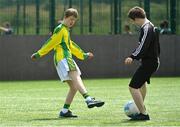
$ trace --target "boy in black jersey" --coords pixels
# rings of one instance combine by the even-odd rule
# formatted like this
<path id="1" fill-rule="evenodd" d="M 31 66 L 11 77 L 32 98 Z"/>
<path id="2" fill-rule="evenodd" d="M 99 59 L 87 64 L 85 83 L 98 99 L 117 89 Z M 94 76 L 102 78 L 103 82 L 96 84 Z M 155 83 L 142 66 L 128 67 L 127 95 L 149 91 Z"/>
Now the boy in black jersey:
<path id="1" fill-rule="evenodd" d="M 133 99 L 138 108 L 140 112 L 139 114 L 132 117 L 132 120 L 150 120 L 150 118 L 146 111 L 146 109 L 144 103 L 145 98 L 146 94 L 146 81 L 149 85 L 151 75 L 158 69 L 159 65 L 159 61 L 160 49 L 158 33 L 157 34 L 156 29 L 154 26 L 146 17 L 145 11 L 141 8 L 137 6 L 129 10 L 128 15 L 130 19 L 131 23 L 132 23 L 141 27 L 139 39 L 139 44 L 138 46 L 130 56 L 125 59 L 125 63 L 126 65 L 130 64 L 135 60 L 140 60 L 141 64 L 133 76 L 129 84 L 129 89 Z"/>

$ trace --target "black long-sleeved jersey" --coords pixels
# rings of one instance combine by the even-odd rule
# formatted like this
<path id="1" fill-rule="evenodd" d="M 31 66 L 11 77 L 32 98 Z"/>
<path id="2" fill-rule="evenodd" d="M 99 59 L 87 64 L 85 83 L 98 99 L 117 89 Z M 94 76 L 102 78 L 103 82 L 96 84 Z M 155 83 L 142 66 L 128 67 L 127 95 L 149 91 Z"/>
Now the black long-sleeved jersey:
<path id="1" fill-rule="evenodd" d="M 147 59 L 157 59 L 159 57 L 160 53 L 159 35 L 159 34 L 157 30 L 154 26 L 150 21 L 146 19 L 144 24 L 141 27 L 139 39 L 139 45 L 131 55 L 130 57 L 133 59 L 139 60 L 142 59 L 140 60 Z"/>

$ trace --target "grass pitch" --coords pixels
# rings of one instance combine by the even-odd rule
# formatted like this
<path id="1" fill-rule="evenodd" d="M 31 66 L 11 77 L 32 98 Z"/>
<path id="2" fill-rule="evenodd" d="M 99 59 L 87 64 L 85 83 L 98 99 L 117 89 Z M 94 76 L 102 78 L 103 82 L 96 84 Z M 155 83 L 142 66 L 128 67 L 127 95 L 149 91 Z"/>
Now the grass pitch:
<path id="1" fill-rule="evenodd" d="M 68 90 L 68 86 L 58 80 L 56 81 L 20 81 L 4 82 L 0 82 L 0 127 L 6 127 L 8 126 L 17 127 L 21 126 L 26 127 L 32 127 L 41 126 L 45 127 L 68 126 L 100 126 L 104 127 L 119 126 L 157 126 L 180 126 L 180 78 L 152 78 L 151 83 L 148 87 L 148 91 L 145 103 L 151 119 L 150 121 L 142 122 L 133 122 L 128 120 L 128 117 L 125 116 L 123 109 L 124 105 L 128 100 L 132 100 L 130 95 L 128 89 L 129 78 L 122 78 L 118 79 L 98 79 L 84 80 L 85 85 L 86 85 L 90 95 L 94 96 L 98 99 L 104 100 L 105 104 L 102 108 L 98 108 L 88 109 L 86 105 L 82 96 L 78 93 L 75 97 L 74 101 L 70 108 L 73 112 L 73 113 L 78 115 L 78 118 L 64 119 L 66 118 L 58 118 L 59 111 L 63 105 Z"/>

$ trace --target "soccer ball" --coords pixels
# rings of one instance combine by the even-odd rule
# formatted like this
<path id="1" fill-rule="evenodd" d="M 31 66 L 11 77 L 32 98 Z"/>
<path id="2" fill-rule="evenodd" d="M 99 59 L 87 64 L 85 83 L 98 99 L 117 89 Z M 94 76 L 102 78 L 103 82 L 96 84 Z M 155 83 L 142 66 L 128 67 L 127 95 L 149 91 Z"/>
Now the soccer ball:
<path id="1" fill-rule="evenodd" d="M 124 111 L 127 116 L 131 118 L 132 117 L 140 113 L 136 105 L 133 101 L 128 101 L 124 106 Z"/>

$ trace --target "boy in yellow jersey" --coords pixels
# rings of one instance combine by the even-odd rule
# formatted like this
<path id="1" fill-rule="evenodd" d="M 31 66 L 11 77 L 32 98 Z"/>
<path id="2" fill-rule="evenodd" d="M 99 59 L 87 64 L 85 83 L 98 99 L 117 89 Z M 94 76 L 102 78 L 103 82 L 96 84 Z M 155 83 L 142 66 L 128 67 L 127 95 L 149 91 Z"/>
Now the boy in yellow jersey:
<path id="1" fill-rule="evenodd" d="M 89 58 L 89 59 L 93 58 L 93 54 L 90 52 L 86 53 L 76 44 L 70 39 L 69 30 L 72 26 L 73 27 L 77 19 L 78 15 L 78 14 L 77 10 L 73 8 L 70 8 L 66 10 L 64 14 L 64 18 L 61 24 L 56 27 L 53 34 L 42 47 L 42 48 L 35 53 L 31 56 L 32 60 L 35 60 L 45 55 L 51 51 L 52 50 L 54 50 L 54 60 L 56 67 L 57 72 L 62 82 L 67 82 L 67 83 L 69 87 L 69 91 L 66 98 L 65 103 L 59 115 L 61 117 L 78 117 L 75 115 L 73 115 L 69 108 L 77 91 L 79 91 L 81 95 L 85 98 L 85 102 L 87 103 L 88 108 L 99 107 L 103 106 L 105 102 L 95 100 L 95 99 L 88 95 L 88 93 L 82 81 L 81 76 L 80 78 L 81 73 L 79 68 L 73 59 L 72 56 L 73 55 L 82 60 Z"/>

